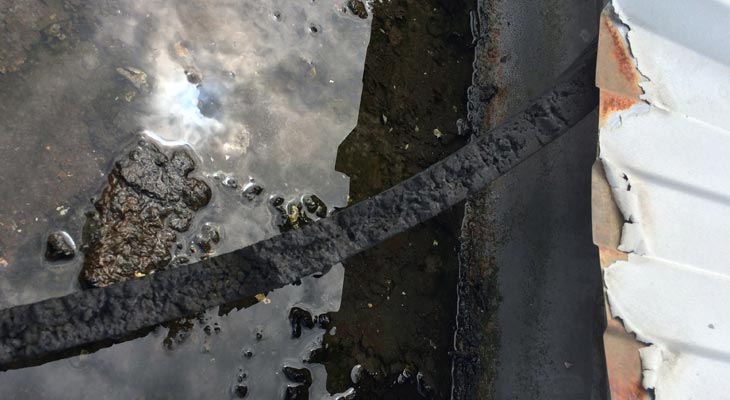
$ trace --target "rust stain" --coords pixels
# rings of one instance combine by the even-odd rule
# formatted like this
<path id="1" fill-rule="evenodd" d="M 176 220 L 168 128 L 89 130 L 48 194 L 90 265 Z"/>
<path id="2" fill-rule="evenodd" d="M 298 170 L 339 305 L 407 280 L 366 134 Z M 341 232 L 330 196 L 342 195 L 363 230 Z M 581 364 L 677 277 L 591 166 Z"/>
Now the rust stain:
<path id="1" fill-rule="evenodd" d="M 607 327 L 603 336 L 607 370 L 611 399 L 616 400 L 647 400 L 651 398 L 642 385 L 642 368 L 639 349 L 645 346 L 626 330 L 620 320 L 612 317 L 607 300 L 605 300 Z M 627 260 L 628 254 L 609 247 L 599 246 L 599 256 L 601 267 L 605 268 L 620 260 Z"/>
<path id="2" fill-rule="evenodd" d="M 644 346 L 625 330 L 620 320 L 612 318 L 607 300 L 605 300 L 607 327 L 603 337 L 610 392 L 612 400 L 649 400 L 649 396 L 642 386 L 642 368 L 638 350 Z M 629 255 L 616 249 L 620 240 L 620 229 L 623 221 L 613 199 L 604 177 L 600 162 L 595 162 L 593 172 L 593 221 L 594 241 L 597 245 L 599 250 L 599 260 L 602 268 L 606 268 L 618 261 L 626 261 Z M 601 212 L 595 213 L 596 208 L 602 208 Z"/>
<path id="3" fill-rule="evenodd" d="M 650 396 L 644 389 L 642 385 L 642 369 L 639 349 L 645 346 L 626 330 L 620 320 L 612 317 L 607 300 L 605 300 L 607 326 L 603 336 L 607 370 L 611 399 L 616 400 L 649 400 Z M 617 261 L 627 259 L 627 254 L 612 248 L 599 246 L 599 255 L 601 267 L 605 268 Z"/>
<path id="4" fill-rule="evenodd" d="M 637 69 L 635 60 L 631 54 L 628 43 L 618 25 L 617 18 L 611 10 L 607 9 L 602 12 L 599 34 L 598 53 L 596 76 L 596 85 L 604 90 L 609 90 L 627 97 L 638 99 L 643 92 L 639 84 L 641 76 Z"/>
<path id="5" fill-rule="evenodd" d="M 486 127 L 489 128 L 496 126 L 507 118 L 507 116 L 504 109 L 498 106 L 499 105 L 505 104 L 505 99 L 507 95 L 505 92 L 504 88 L 498 88 L 496 93 L 492 100 L 487 103 L 486 108 L 484 115 L 484 119 L 486 123 Z"/>
<path id="6" fill-rule="evenodd" d="M 639 351 L 644 345 L 634 339 L 632 335 L 627 332 L 619 320 L 611 318 L 607 309 L 608 325 L 604 337 L 604 343 L 606 350 L 606 363 L 612 400 L 643 400 L 651 398 L 642 386 L 642 372 Z"/>
<path id="7" fill-rule="evenodd" d="M 601 246 L 599 249 L 599 261 L 602 268 L 606 268 L 618 261 L 628 261 L 628 254 L 615 249 L 608 248 Z"/>
<path id="8" fill-rule="evenodd" d="M 609 90 L 602 89 L 600 92 L 599 109 L 599 125 L 603 126 L 609 116 L 616 112 L 628 109 L 642 100 L 633 97 L 629 97 L 615 93 Z"/>
<path id="9" fill-rule="evenodd" d="M 611 55 L 618 65 L 620 74 L 629 82 L 634 82 L 638 83 L 639 75 L 636 71 L 634 61 L 629 52 L 622 35 L 614 24 L 607 18 L 603 18 L 603 25 L 611 38 L 612 49 L 611 50 Z"/>
<path id="10" fill-rule="evenodd" d="M 607 300 L 605 300 L 607 327 L 603 336 L 607 370 L 611 399 L 616 400 L 647 400 L 651 397 L 642 387 L 642 369 L 639 349 L 645 346 L 634 338 L 634 336 L 626 331 L 621 321 L 611 316 Z M 594 242 L 598 247 L 600 264 L 602 268 L 606 268 L 618 261 L 624 261 L 628 259 L 628 254 L 617 250 L 620 238 L 623 219 L 614 201 L 600 161 L 595 162 L 592 171 L 592 218 Z M 607 93 L 618 99 L 613 108 L 629 107 L 637 100 L 618 95 L 602 90 L 601 95 L 601 101 Z"/>

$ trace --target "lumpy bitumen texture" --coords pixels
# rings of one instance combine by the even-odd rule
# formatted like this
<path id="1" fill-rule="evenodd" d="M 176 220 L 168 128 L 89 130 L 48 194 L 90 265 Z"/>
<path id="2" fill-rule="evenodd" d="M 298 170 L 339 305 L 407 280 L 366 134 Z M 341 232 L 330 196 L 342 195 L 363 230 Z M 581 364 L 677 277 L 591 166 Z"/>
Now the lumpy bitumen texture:
<path id="1" fill-rule="evenodd" d="M 172 258 L 171 248 L 177 239 L 177 234 L 188 230 L 195 212 L 207 205 L 211 197 L 211 189 L 204 181 L 188 176 L 195 169 L 195 162 L 185 150 L 176 150 L 170 155 L 165 154 L 155 144 L 142 139 L 126 155 L 116 162 L 105 187 L 95 205 L 95 212 L 88 216 L 85 228 L 85 255 L 81 277 L 82 284 L 94 287 L 101 287 L 132 278 L 143 276 L 168 266 Z M 206 236 L 208 245 L 217 241 L 217 232 L 211 237 Z"/>
<path id="2" fill-rule="evenodd" d="M 326 268 L 424 221 L 483 189 L 500 176 L 584 119 L 593 118 L 598 96 L 593 82 L 595 67 L 595 51 L 582 57 L 558 82 L 553 88 L 520 114 L 430 168 L 386 191 L 310 225 L 208 260 L 102 288 L 78 292 L 62 297 L 0 311 L 0 367 L 5 369 L 35 363 L 39 359 L 94 343 L 118 340 L 159 323 L 194 314 L 209 308 L 279 287 Z"/>

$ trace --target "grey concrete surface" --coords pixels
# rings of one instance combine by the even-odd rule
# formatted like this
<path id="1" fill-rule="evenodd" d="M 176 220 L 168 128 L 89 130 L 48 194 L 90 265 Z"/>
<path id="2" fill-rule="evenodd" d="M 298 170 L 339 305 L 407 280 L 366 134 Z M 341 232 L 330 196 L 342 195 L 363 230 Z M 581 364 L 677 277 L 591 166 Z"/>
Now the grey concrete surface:
<path id="1" fill-rule="evenodd" d="M 501 179 L 486 191 L 468 201 L 463 226 L 454 374 L 453 399 L 608 399 L 602 338 L 604 320 L 598 252 L 591 240 L 590 189 L 591 166 L 595 158 L 597 134 L 597 118 L 566 135 Z M 596 37 L 601 1 L 526 1 L 480 0 L 479 7 L 474 84 L 470 94 L 470 121 L 475 132 L 484 132 L 516 111 L 551 82 Z M 482 93 L 494 93 L 485 98 Z"/>
<path id="2" fill-rule="evenodd" d="M 498 315 L 501 332 L 496 385 L 496 399 L 605 399 L 605 379 L 602 340 L 603 325 L 601 279 L 597 250 L 591 240 L 590 188 L 591 166 L 595 158 L 597 118 L 575 129 L 503 179 L 486 193 L 484 206 L 499 211 L 489 216 L 488 223 L 503 230 L 503 241 L 486 251 L 492 251 L 500 268 L 499 283 L 501 298 Z"/>

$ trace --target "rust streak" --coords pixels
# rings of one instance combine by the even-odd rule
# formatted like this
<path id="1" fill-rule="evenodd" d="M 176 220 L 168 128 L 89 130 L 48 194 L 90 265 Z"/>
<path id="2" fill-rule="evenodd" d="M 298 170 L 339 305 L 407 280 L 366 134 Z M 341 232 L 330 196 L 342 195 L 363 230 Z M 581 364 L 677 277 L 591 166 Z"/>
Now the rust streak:
<path id="1" fill-rule="evenodd" d="M 606 360 L 611 396 L 612 400 L 645 400 L 650 398 L 642 385 L 642 369 L 639 351 L 644 345 L 639 342 L 629 333 L 625 329 L 619 320 L 610 317 L 610 313 L 607 309 L 608 325 L 604 337 L 604 343 L 606 350 Z"/>
<path id="2" fill-rule="evenodd" d="M 624 96 L 638 99 L 643 92 L 639 85 L 641 76 L 637 69 L 635 61 L 629 49 L 628 44 L 615 20 L 615 16 L 610 11 L 604 11 L 601 16 L 601 24 L 599 34 L 598 57 L 596 76 L 596 84 L 603 90 L 609 90 Z"/>
<path id="3" fill-rule="evenodd" d="M 642 368 L 639 349 L 645 346 L 626 330 L 620 320 L 612 317 L 607 300 L 605 301 L 607 326 L 603 336 L 607 371 L 611 396 L 612 400 L 647 400 L 651 398 L 642 386 Z M 627 254 L 615 249 L 599 246 L 600 267 L 605 268 L 617 261 L 628 259 Z"/>
<path id="4" fill-rule="evenodd" d="M 607 118 L 612 114 L 619 111 L 625 110 L 640 102 L 641 101 L 633 97 L 629 97 L 615 93 L 609 90 L 601 90 L 599 104 L 599 124 L 603 125 Z"/>
<path id="5" fill-rule="evenodd" d="M 616 27 L 608 18 L 604 18 L 603 22 L 607 33 L 611 36 L 612 42 L 612 48 L 611 55 L 615 60 L 619 68 L 619 71 L 626 81 L 638 84 L 639 78 L 639 74 L 637 73 L 633 59 L 630 54 L 623 37 Z"/>

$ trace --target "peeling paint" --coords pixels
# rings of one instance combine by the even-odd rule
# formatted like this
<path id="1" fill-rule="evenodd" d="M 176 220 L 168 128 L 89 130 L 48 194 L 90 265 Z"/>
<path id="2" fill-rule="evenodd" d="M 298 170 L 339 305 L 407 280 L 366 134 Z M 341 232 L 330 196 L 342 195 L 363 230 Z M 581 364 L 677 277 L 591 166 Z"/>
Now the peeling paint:
<path id="1" fill-rule="evenodd" d="M 609 318 L 604 338 L 604 344 L 607 352 L 606 358 L 611 396 L 612 400 L 639 400 L 649 398 L 642 383 L 642 366 L 639 352 L 643 345 L 635 340 L 633 336 L 625 330 L 620 320 Z"/>
<path id="2" fill-rule="evenodd" d="M 641 225 L 642 220 L 639 202 L 636 187 L 632 185 L 631 181 L 628 175 L 620 171 L 606 158 L 601 158 L 607 180 L 617 206 L 623 216 L 624 220 L 620 242 L 618 250 L 628 253 L 643 254 L 647 253 L 647 247 Z"/>
<path id="3" fill-rule="evenodd" d="M 727 398 L 730 388 L 730 292 L 730 249 L 725 242 L 730 235 L 730 124 L 730 49 L 726 44 L 730 39 L 730 0 L 705 0 L 693 2 L 648 0 L 640 2 L 613 0 L 602 15 L 596 83 L 601 89 L 600 121 L 600 159 L 613 201 L 623 217 L 619 244 L 600 239 L 615 236 L 617 227 L 595 206 L 612 207 L 605 197 L 594 198 L 594 225 L 594 241 L 599 245 L 610 312 L 609 329 L 604 337 L 612 399 L 647 398 L 646 389 L 653 389 L 656 399 Z M 636 373 L 642 378 L 639 388 Z M 637 356 L 642 366 L 637 369 Z"/>
<path id="4" fill-rule="evenodd" d="M 619 94 L 628 98 L 637 99 L 643 94 L 640 84 L 642 78 L 637 68 L 636 61 L 632 55 L 626 35 L 630 29 L 618 18 L 610 5 L 601 15 L 598 47 L 597 84 L 601 89 L 610 91 L 614 94 Z"/>

